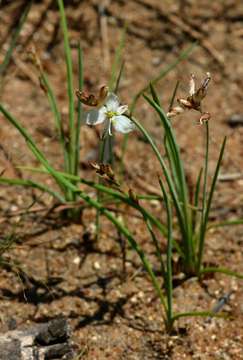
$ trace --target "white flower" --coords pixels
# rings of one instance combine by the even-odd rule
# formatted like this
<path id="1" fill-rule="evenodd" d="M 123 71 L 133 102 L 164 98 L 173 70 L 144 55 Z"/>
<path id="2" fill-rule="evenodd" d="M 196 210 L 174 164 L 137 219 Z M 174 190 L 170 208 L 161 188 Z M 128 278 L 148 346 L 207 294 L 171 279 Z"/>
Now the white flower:
<path id="1" fill-rule="evenodd" d="M 133 130 L 135 126 L 132 122 L 128 117 L 123 115 L 128 109 L 128 105 L 120 105 L 118 97 L 114 93 L 109 93 L 103 106 L 98 109 L 94 109 L 90 110 L 85 113 L 85 120 L 87 125 L 96 125 L 100 124 L 104 122 L 105 124 L 104 130 L 103 137 L 107 135 L 107 132 L 111 137 L 112 133 L 112 127 L 114 127 L 116 131 L 123 133 L 128 133 Z"/>

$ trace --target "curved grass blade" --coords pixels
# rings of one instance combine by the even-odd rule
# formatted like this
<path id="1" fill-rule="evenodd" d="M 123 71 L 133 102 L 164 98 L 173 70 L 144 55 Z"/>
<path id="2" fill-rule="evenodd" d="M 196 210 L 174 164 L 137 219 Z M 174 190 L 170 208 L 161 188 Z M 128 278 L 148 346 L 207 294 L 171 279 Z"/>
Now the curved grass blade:
<path id="1" fill-rule="evenodd" d="M 48 193 L 58 200 L 62 203 L 64 203 L 66 202 L 64 197 L 60 194 L 57 192 L 56 192 L 49 188 L 51 187 L 46 186 L 34 181 L 30 180 L 18 179 L 14 179 L 2 177 L 0 177 L 0 184 L 4 184 L 9 185 L 29 187 L 38 189 L 44 192 Z"/>
<path id="2" fill-rule="evenodd" d="M 74 114 L 75 116 L 74 100 L 73 77 L 72 59 L 71 54 L 71 50 L 69 42 L 68 33 L 67 22 L 64 9 L 63 0 L 57 0 L 58 4 L 61 22 L 61 26 L 63 34 L 64 40 L 64 47 L 66 60 L 67 78 L 68 91 L 69 105 L 69 137 L 70 135 L 69 144 L 69 172 L 73 174 L 75 173 L 75 162 L 76 148 L 75 144 L 77 135 L 76 134 L 77 129 L 75 125 Z"/>
<path id="3" fill-rule="evenodd" d="M 174 102 L 176 97 L 177 91 L 179 87 L 180 82 L 181 81 L 177 80 L 176 85 L 173 92 L 170 102 L 168 112 L 173 108 Z"/>
<path id="4" fill-rule="evenodd" d="M 231 276 L 241 279 L 243 279 L 243 274 L 240 274 L 236 272 L 230 270 L 230 269 L 219 267 L 206 267 L 202 269 L 201 268 L 199 275 L 199 276 L 206 273 L 220 273 Z"/>
<path id="5" fill-rule="evenodd" d="M 172 198 L 177 212 L 178 218 L 179 223 L 183 233 L 183 236 L 187 236 L 186 234 L 184 220 L 183 215 L 178 197 L 171 177 L 168 169 L 165 162 L 160 153 L 156 145 L 151 137 L 147 131 L 139 122 L 134 119 L 136 118 L 131 118 L 131 119 L 139 130 L 140 130 L 146 139 L 150 144 L 160 164 L 166 179 Z"/>
<path id="6" fill-rule="evenodd" d="M 195 232 L 197 224 L 197 217 L 199 209 L 198 210 L 199 205 L 199 201 L 200 191 L 202 175 L 203 169 L 201 168 L 198 175 L 195 189 L 194 200 L 194 204 L 193 204 L 195 209 L 196 210 L 192 211 L 192 225 L 193 233 Z M 196 245 L 195 243 L 195 247 L 196 249 Z"/>
<path id="7" fill-rule="evenodd" d="M 65 137 L 63 131 L 61 117 L 61 115 L 58 109 L 58 106 L 56 98 L 54 93 L 49 82 L 48 78 L 45 73 L 41 70 L 40 77 L 40 78 L 46 90 L 50 106 L 53 113 L 54 114 L 55 124 L 58 134 L 58 138 L 63 150 L 64 158 L 64 167 L 65 171 L 68 171 L 68 153 L 66 147 Z"/>
<path id="8" fill-rule="evenodd" d="M 125 65 L 125 61 L 123 60 L 121 64 L 120 70 L 118 75 L 117 78 L 115 87 L 114 91 L 115 95 L 118 91 L 120 83 L 124 70 Z"/>
<path id="9" fill-rule="evenodd" d="M 113 198 L 118 199 L 123 202 L 138 210 L 145 218 L 149 219 L 150 222 L 158 228 L 162 235 L 166 235 L 167 233 L 167 228 L 155 217 L 143 207 L 139 205 L 139 204 L 135 202 L 128 196 L 124 194 L 109 187 L 107 187 L 99 183 L 96 183 L 92 181 L 80 178 L 80 177 L 70 174 L 61 172 L 55 170 L 55 172 L 66 179 L 67 179 L 73 182 L 77 182 L 82 183 L 91 187 L 99 191 L 107 194 L 112 196 Z M 44 169 L 28 167 L 19 167 L 22 169 L 32 171 L 30 172 L 48 173 L 48 170 Z"/>
<path id="10" fill-rule="evenodd" d="M 182 232 L 182 237 L 184 245 L 186 257 L 186 264 L 189 269 L 193 267 L 194 256 L 193 252 L 192 233 L 192 227 L 190 214 L 188 204 L 189 206 L 188 194 L 183 165 L 180 155 L 179 149 L 170 123 L 166 115 L 160 106 L 155 102 L 151 99 L 144 95 L 145 98 L 151 106 L 155 109 L 159 116 L 163 125 L 168 142 L 171 148 L 171 152 L 173 153 L 173 160 L 175 169 L 180 185 L 178 197 L 180 198 L 178 202 L 176 188 L 174 184 L 173 180 L 171 176 L 169 176 L 170 182 L 173 186 L 173 191 L 171 193 L 177 212 L 179 222 Z M 182 210 L 180 206 L 178 207 L 179 201 L 182 202 Z M 164 166 L 162 168 L 168 182 Z M 170 191 L 172 191 L 172 186 L 168 184 Z M 166 172 L 168 172 L 167 168 Z"/>
<path id="11" fill-rule="evenodd" d="M 13 115 L 4 108 L 2 104 L 0 104 L 0 111 L 7 119 L 19 132 L 23 137 L 25 140 L 27 145 L 35 156 L 40 162 L 47 170 L 51 167 L 45 156 L 37 146 L 31 136 L 28 132 L 19 122 Z M 57 178 L 55 176 L 54 178 L 60 187 L 60 188 L 65 194 L 65 189 L 62 184 L 63 183 L 59 183 Z"/>
<path id="12" fill-rule="evenodd" d="M 173 320 L 174 321 L 180 319 L 178 318 L 187 317 L 202 317 L 223 318 L 227 318 L 228 316 L 228 314 L 222 313 L 216 313 L 212 311 L 192 311 L 190 312 L 178 313 L 174 315 Z"/>
<path id="13" fill-rule="evenodd" d="M 171 206 L 167 193 L 163 185 L 161 178 L 159 178 L 159 183 L 163 194 L 165 206 L 166 207 L 167 219 L 167 227 L 168 231 L 167 238 L 166 264 L 165 284 L 166 288 L 167 302 L 168 306 L 167 307 L 167 327 L 169 328 L 172 326 L 173 322 L 173 301 L 172 294 L 173 290 L 172 267 L 172 252 L 173 248 L 172 231 L 173 218 Z"/>
<path id="14" fill-rule="evenodd" d="M 119 81 L 117 81 L 121 75 L 122 70 L 121 69 L 123 68 L 122 61 L 122 55 L 125 45 L 127 27 L 126 23 L 122 31 L 119 43 L 117 48 L 116 48 L 114 61 L 112 65 L 111 72 L 111 76 L 108 84 L 109 90 L 110 92 L 114 92 L 116 93 L 118 86 Z"/>
<path id="15" fill-rule="evenodd" d="M 203 254 L 205 239 L 205 235 L 206 233 L 209 214 L 211 207 L 212 200 L 217 180 L 222 160 L 226 143 L 226 137 L 225 137 L 222 144 L 218 160 L 213 178 L 208 198 L 203 221 L 200 231 L 199 245 L 198 256 L 197 272 L 200 273 L 201 266 Z"/>
<path id="16" fill-rule="evenodd" d="M 3 61 L 1 65 L 0 63 L 0 76 L 1 76 L 5 73 L 8 66 L 10 62 L 12 55 L 14 49 L 16 45 L 21 31 L 24 24 L 26 20 L 31 7 L 33 1 L 29 1 L 26 6 L 21 16 L 16 28 L 13 33 L 10 43 L 9 47 L 6 53 Z"/>
<path id="17" fill-rule="evenodd" d="M 215 228 L 223 227 L 228 226 L 243 225 L 243 220 L 227 220 L 229 221 L 224 221 L 216 223 L 213 223 L 208 226 L 207 229 L 208 230 Z"/>
<path id="18" fill-rule="evenodd" d="M 75 168 L 74 175 L 78 174 L 79 163 L 80 159 L 80 134 L 82 119 L 82 105 L 81 101 L 78 101 L 78 108 L 77 123 L 77 127 L 75 145 Z M 83 78 L 83 56 L 80 42 L 78 45 L 78 78 L 79 90 L 82 90 L 84 81 Z"/>
<path id="19" fill-rule="evenodd" d="M 150 222 L 149 219 L 144 216 L 144 220 L 146 224 L 148 230 L 151 236 L 153 244 L 154 244 L 156 252 L 156 255 L 160 263 L 161 273 L 164 279 L 165 279 L 166 275 L 166 270 L 164 264 L 164 262 L 162 256 L 161 249 L 159 245 L 159 242 L 153 230 Z"/>

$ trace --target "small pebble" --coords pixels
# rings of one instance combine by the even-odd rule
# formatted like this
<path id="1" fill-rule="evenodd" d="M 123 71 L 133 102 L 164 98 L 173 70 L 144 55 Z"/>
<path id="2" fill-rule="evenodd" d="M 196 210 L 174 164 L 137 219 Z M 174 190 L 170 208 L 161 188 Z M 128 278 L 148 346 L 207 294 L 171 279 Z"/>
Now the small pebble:
<path id="1" fill-rule="evenodd" d="M 93 268 L 96 270 L 100 270 L 101 268 L 100 263 L 97 261 L 95 261 L 93 265 Z"/>
<path id="2" fill-rule="evenodd" d="M 76 257 L 73 259 L 73 263 L 77 265 L 79 265 L 81 260 L 80 261 L 80 257 Z"/>
<path id="3" fill-rule="evenodd" d="M 243 114 L 234 114 L 230 116 L 226 121 L 226 122 L 230 127 L 235 128 L 233 127 L 243 126 Z"/>

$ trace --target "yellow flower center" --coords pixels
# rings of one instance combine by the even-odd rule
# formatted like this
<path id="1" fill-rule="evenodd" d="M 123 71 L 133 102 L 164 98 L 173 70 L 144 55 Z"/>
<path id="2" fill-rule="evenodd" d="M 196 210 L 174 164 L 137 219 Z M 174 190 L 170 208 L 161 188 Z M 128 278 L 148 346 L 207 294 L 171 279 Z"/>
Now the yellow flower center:
<path id="1" fill-rule="evenodd" d="M 110 121 L 113 117 L 117 116 L 117 113 L 114 111 L 107 111 L 106 114 L 107 117 Z"/>

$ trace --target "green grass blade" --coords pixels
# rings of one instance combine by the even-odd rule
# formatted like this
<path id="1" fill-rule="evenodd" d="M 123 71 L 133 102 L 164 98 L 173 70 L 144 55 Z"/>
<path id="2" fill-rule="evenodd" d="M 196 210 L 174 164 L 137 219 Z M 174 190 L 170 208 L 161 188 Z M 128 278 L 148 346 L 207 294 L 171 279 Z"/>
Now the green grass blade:
<path id="1" fill-rule="evenodd" d="M 200 231 L 199 246 L 198 255 L 198 259 L 197 270 L 199 274 L 201 267 L 204 248 L 205 238 L 205 236 L 207 228 L 208 219 L 214 192 L 219 172 L 224 152 L 226 143 L 226 137 L 225 137 L 223 142 L 221 148 L 218 160 L 213 178 L 208 198 L 204 217 L 202 225 Z"/>
<path id="2" fill-rule="evenodd" d="M 180 189 L 180 183 L 178 182 L 178 178 L 176 173 L 175 162 L 173 159 L 175 156 L 173 152 L 172 151 L 171 146 L 169 146 L 167 137 L 165 132 L 164 137 L 164 146 L 167 158 L 169 162 L 169 164 L 173 178 L 177 191 L 181 190 Z M 173 106 L 177 91 L 179 85 L 179 81 L 177 81 L 176 85 L 173 92 L 170 102 L 169 108 L 170 110 Z M 168 121 L 170 121 L 169 118 Z"/>
<path id="3" fill-rule="evenodd" d="M 198 208 L 199 204 L 200 189 L 201 185 L 201 181 L 202 177 L 203 169 L 201 168 L 198 175 L 196 183 L 195 191 L 194 202 L 194 207 L 197 208 Z"/>
<path id="4" fill-rule="evenodd" d="M 119 43 L 117 48 L 115 52 L 115 56 L 114 61 L 112 65 L 111 72 L 111 76 L 108 85 L 110 93 L 111 92 L 115 92 L 115 90 L 117 87 L 117 80 L 115 80 L 119 78 L 119 72 L 121 75 L 121 70 L 118 70 L 122 68 L 122 54 L 125 46 L 125 42 L 126 36 L 127 26 L 125 25 L 122 31 Z M 118 73 L 118 77 L 117 75 Z"/>
<path id="5" fill-rule="evenodd" d="M 201 168 L 198 175 L 195 190 L 194 197 L 194 201 L 193 205 L 195 209 L 192 212 L 192 225 L 193 233 L 195 232 L 197 224 L 197 220 L 199 204 L 199 200 L 201 183 L 203 169 Z M 195 246 L 196 248 L 196 243 Z"/>
<path id="6" fill-rule="evenodd" d="M 123 75 L 125 65 L 125 61 L 122 61 L 119 73 L 118 74 L 115 87 L 114 92 L 116 94 L 117 94 L 119 87 L 121 79 Z"/>
<path id="7" fill-rule="evenodd" d="M 156 226 L 161 233 L 163 235 L 167 234 L 167 228 L 155 217 L 143 207 L 139 205 L 139 204 L 135 202 L 128 196 L 124 194 L 109 187 L 107 187 L 99 183 L 95 183 L 91 181 L 85 179 L 79 178 L 79 182 L 88 185 L 101 192 L 103 192 L 112 196 L 117 199 L 118 199 L 127 204 L 138 210 L 143 216 L 144 218 L 149 219 L 150 222 L 155 226 Z M 64 176 L 67 174 L 63 174 Z"/>
<path id="8" fill-rule="evenodd" d="M 165 279 L 166 275 L 166 270 L 164 264 L 164 262 L 162 256 L 161 249 L 159 245 L 159 242 L 154 232 L 150 222 L 149 219 L 144 216 L 144 220 L 146 224 L 148 230 L 151 236 L 152 241 L 155 247 L 156 253 L 156 255 L 160 263 L 161 273 L 164 279 Z"/>
<path id="9" fill-rule="evenodd" d="M 174 204 L 177 212 L 178 220 L 180 224 L 181 230 L 182 228 L 183 238 L 187 236 L 185 227 L 183 215 L 178 197 L 171 177 L 165 162 L 160 153 L 156 145 L 151 137 L 147 131 L 139 122 L 134 119 L 136 118 L 131 118 L 131 119 L 144 136 L 151 146 L 161 166 L 163 172 L 165 176 Z"/>
<path id="10" fill-rule="evenodd" d="M 13 115 L 4 108 L 2 104 L 0 104 L 0 111 L 6 118 L 19 132 L 22 135 L 31 151 L 34 155 L 47 170 L 51 167 L 45 156 L 37 146 L 31 136 L 28 132 L 18 121 Z M 54 177 L 61 189 L 64 191 L 66 189 L 63 189 L 62 184 L 57 182 L 59 181 Z"/>
<path id="11" fill-rule="evenodd" d="M 78 108 L 77 123 L 77 127 L 75 145 L 76 152 L 75 159 L 75 168 L 74 175 L 77 175 L 78 173 L 80 157 L 80 134 L 82 119 L 82 105 L 81 101 L 78 101 Z M 78 49 L 78 70 L 79 68 L 78 74 L 78 78 L 79 90 L 82 90 L 84 81 L 83 76 L 83 56 L 81 46 L 79 42 Z"/>
<path id="12" fill-rule="evenodd" d="M 0 184 L 4 184 L 14 186 L 21 186 L 35 188 L 47 193 L 48 193 L 58 200 L 63 203 L 65 203 L 65 199 L 62 195 L 57 192 L 53 191 L 49 186 L 46 186 L 34 181 L 30 180 L 18 179 L 14 179 L 2 177 L 0 177 Z"/>
<path id="13" fill-rule="evenodd" d="M 173 300 L 172 296 L 173 288 L 172 267 L 172 252 L 173 248 L 172 231 L 173 218 L 171 206 L 167 193 L 163 185 L 161 178 L 159 178 L 159 183 L 163 194 L 165 206 L 166 207 L 167 219 L 167 226 L 168 230 L 167 239 L 166 263 L 166 270 L 165 283 L 167 294 L 167 301 L 168 305 L 167 310 L 167 317 L 168 327 L 170 327 L 173 322 Z"/>
<path id="14" fill-rule="evenodd" d="M 207 225 L 207 230 L 215 228 L 230 226 L 241 225 L 243 225 L 243 219 L 238 219 L 236 220 L 232 220 L 224 221 L 216 223 L 213 223 L 208 226 Z"/>
<path id="15" fill-rule="evenodd" d="M 210 311 L 192 311 L 190 312 L 178 313 L 174 315 L 173 320 L 174 321 L 180 319 L 178 318 L 187 317 L 203 317 L 222 318 L 226 318 L 227 316 L 226 314 L 222 313 L 220 314 L 219 312 L 218 314 L 214 312 Z"/>
<path id="16" fill-rule="evenodd" d="M 181 81 L 177 80 L 176 85 L 173 92 L 170 102 L 168 111 L 170 111 L 173 107 L 177 92 L 177 91 L 179 87 L 180 82 Z"/>
<path id="17" fill-rule="evenodd" d="M 243 279 L 243 274 L 240 274 L 234 271 L 231 271 L 230 269 L 219 267 L 206 267 L 202 269 L 201 268 L 199 275 L 202 275 L 208 273 L 220 273 L 234 277 L 241 279 Z"/>
<path id="18" fill-rule="evenodd" d="M 73 174 L 75 173 L 76 141 L 77 136 L 76 133 L 77 129 L 75 125 L 75 114 L 74 99 L 73 76 L 73 72 L 71 52 L 68 35 L 67 20 L 66 21 L 65 11 L 63 3 L 63 0 L 57 0 L 58 4 L 61 21 L 61 26 L 63 34 L 64 40 L 64 47 L 66 60 L 67 78 L 68 91 L 69 105 L 69 137 L 70 135 L 69 144 L 69 172 Z"/>
<path id="19" fill-rule="evenodd" d="M 173 162 L 177 176 L 178 176 L 180 184 L 179 195 L 182 202 L 184 202 L 185 207 L 188 203 L 187 187 L 186 184 L 184 171 L 182 161 L 180 157 L 179 147 L 178 147 L 176 139 L 169 120 L 163 110 L 156 102 L 145 95 L 144 96 L 144 97 L 147 101 L 154 109 L 158 114 L 162 124 L 163 125 L 166 137 L 168 140 L 168 144 L 170 148 L 171 156 L 171 157 L 170 161 Z"/>
<path id="20" fill-rule="evenodd" d="M 175 151 L 175 147 L 173 146 L 173 142 L 170 136 L 168 140 L 168 138 L 166 129 L 164 125 L 163 120 L 162 123 L 164 131 L 164 145 L 171 172 L 177 193 L 180 193 L 180 182 L 179 182 L 177 173 L 176 168 L 178 168 L 177 160 L 177 156 Z M 153 85 L 151 83 L 150 85 L 150 89 L 152 96 L 154 102 L 161 108 L 160 101 Z M 149 99 L 145 97 L 147 101 Z M 159 116 L 161 116 L 160 113 Z"/>
<path id="21" fill-rule="evenodd" d="M 26 6 L 21 16 L 16 28 L 13 33 L 10 43 L 9 47 L 6 53 L 3 61 L 1 65 L 0 63 L 0 75 L 3 75 L 6 71 L 11 59 L 13 51 L 17 43 L 20 33 L 27 18 L 29 12 L 32 5 L 32 1 L 29 1 Z"/>
<path id="22" fill-rule="evenodd" d="M 161 106 L 160 100 L 158 96 L 154 86 L 150 83 L 150 90 L 152 97 L 153 101 L 159 106 Z"/>
<path id="23" fill-rule="evenodd" d="M 192 227 L 191 218 L 189 210 L 189 204 L 188 193 L 184 170 L 182 160 L 181 160 L 179 148 L 177 144 L 175 136 L 172 129 L 171 124 L 163 110 L 158 104 L 151 99 L 144 95 L 145 98 L 151 106 L 155 109 L 158 114 L 160 118 L 165 131 L 166 138 L 168 139 L 168 143 L 171 150 L 172 157 L 170 161 L 173 162 L 176 173 L 178 178 L 179 186 L 177 190 L 179 199 L 182 204 L 182 218 L 179 225 L 182 225 L 183 237 L 183 241 L 187 258 L 186 264 L 188 268 L 192 268 L 194 260 L 193 244 L 192 235 Z M 174 191 L 176 192 L 176 183 L 174 183 Z M 173 179 L 170 180 L 173 182 Z"/>
<path id="24" fill-rule="evenodd" d="M 164 237 L 167 233 L 167 228 L 155 217 L 143 207 L 137 203 L 133 201 L 130 197 L 125 194 L 115 190 L 100 183 L 96 183 L 92 181 L 80 178 L 79 176 L 72 175 L 72 174 L 55 171 L 59 175 L 72 182 L 76 182 L 82 183 L 91 187 L 99 191 L 107 194 L 112 196 L 113 198 L 118 199 L 123 202 L 131 206 L 136 209 L 146 218 L 154 225 L 155 225 L 161 233 Z M 46 169 L 27 167 L 19 167 L 23 170 L 27 170 L 32 172 L 47 173 L 49 172 Z"/>
<path id="25" fill-rule="evenodd" d="M 203 174 L 204 172 L 203 181 L 203 193 L 202 206 L 201 223 L 202 228 L 203 226 L 205 215 L 207 204 L 207 187 L 208 169 L 209 150 L 209 126 L 207 121 L 205 125 L 206 127 L 206 142 L 205 161 L 204 169 Z"/>
<path id="26" fill-rule="evenodd" d="M 47 94 L 50 106 L 54 116 L 55 124 L 56 129 L 58 134 L 58 138 L 63 150 L 64 158 L 64 167 L 65 171 L 68 171 L 68 153 L 66 147 L 65 137 L 63 131 L 62 124 L 61 115 L 59 111 L 57 101 L 55 95 L 49 82 L 48 78 L 45 73 L 41 71 L 40 76 L 42 82 L 47 92 Z"/>

